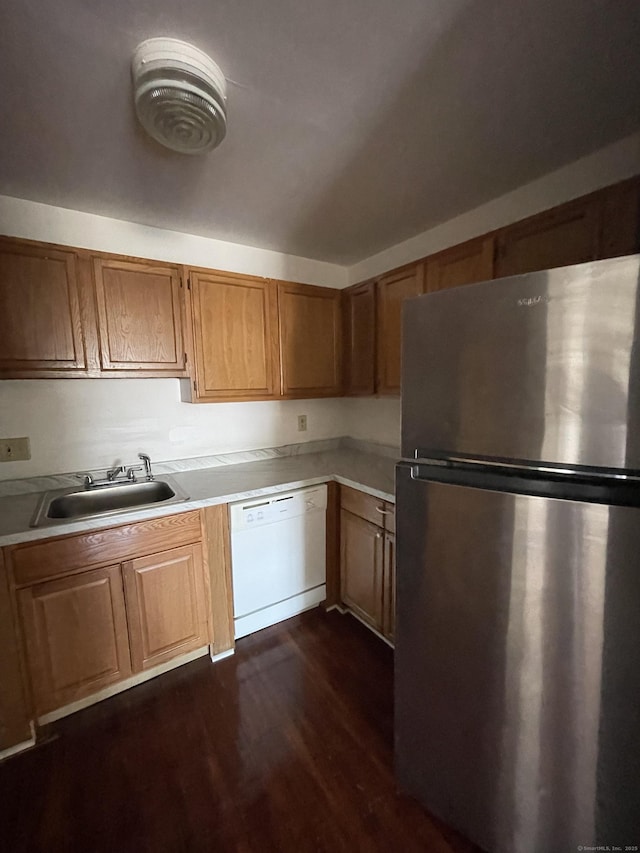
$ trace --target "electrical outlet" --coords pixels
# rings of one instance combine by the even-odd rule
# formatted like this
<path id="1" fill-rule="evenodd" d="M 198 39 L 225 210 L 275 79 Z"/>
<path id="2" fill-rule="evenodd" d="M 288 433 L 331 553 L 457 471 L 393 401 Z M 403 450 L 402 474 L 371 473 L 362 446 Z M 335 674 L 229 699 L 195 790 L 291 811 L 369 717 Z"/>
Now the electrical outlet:
<path id="1" fill-rule="evenodd" d="M 299 415 L 298 418 L 298 431 L 306 431 L 307 429 L 307 416 L 305 415 Z"/>
<path id="2" fill-rule="evenodd" d="M 19 438 L 12 438 L 0 439 L 0 462 L 23 461 L 31 458 L 29 437 L 21 437 Z"/>

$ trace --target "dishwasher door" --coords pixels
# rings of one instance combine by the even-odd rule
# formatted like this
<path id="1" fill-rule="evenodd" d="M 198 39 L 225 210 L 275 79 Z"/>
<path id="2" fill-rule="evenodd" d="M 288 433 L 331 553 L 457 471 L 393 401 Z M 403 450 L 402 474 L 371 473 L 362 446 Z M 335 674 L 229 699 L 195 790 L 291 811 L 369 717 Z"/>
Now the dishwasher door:
<path id="1" fill-rule="evenodd" d="M 317 605 L 326 598 L 326 515 L 327 493 L 326 484 L 293 491 L 248 499 L 230 505 L 231 542 L 235 635 L 236 639 L 288 618 Z"/>

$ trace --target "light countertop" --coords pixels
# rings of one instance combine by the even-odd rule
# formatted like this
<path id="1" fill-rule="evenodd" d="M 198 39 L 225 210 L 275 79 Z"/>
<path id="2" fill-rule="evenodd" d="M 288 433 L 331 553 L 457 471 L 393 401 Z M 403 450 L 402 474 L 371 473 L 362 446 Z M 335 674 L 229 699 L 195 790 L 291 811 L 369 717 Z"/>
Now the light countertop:
<path id="1" fill-rule="evenodd" d="M 288 456 L 172 473 L 171 477 L 190 497 L 189 501 L 163 507 L 158 506 L 111 515 L 38 528 L 30 528 L 29 523 L 43 492 L 36 492 L 0 497 L 0 546 L 53 537 L 65 534 L 103 528 L 144 519 L 183 512 L 211 505 L 241 500 L 270 493 L 300 488 L 334 480 L 342 484 L 356 488 L 382 499 L 394 502 L 394 478 L 395 460 L 389 457 L 347 448 L 339 448 L 329 451 Z"/>

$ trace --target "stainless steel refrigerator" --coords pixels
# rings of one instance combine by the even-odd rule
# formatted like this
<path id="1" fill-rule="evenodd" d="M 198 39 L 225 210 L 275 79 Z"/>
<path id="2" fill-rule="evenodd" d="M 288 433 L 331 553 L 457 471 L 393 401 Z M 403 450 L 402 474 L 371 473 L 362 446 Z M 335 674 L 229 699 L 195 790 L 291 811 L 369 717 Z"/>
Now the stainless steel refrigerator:
<path id="1" fill-rule="evenodd" d="M 426 808 L 490 853 L 565 853 L 601 844 L 636 850 L 640 836 L 640 257 L 632 256 L 488 282 L 418 297 L 405 302 L 403 318 L 402 418 L 402 461 L 397 468 L 396 769 L 400 788 L 420 800 Z"/>

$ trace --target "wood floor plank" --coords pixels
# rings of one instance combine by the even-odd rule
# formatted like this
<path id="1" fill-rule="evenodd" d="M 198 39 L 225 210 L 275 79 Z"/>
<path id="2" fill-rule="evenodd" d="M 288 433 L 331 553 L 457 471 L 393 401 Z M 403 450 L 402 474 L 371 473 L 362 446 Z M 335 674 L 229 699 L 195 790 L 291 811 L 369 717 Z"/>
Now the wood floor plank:
<path id="1" fill-rule="evenodd" d="M 416 802 L 397 794 L 393 774 L 393 651 L 350 617 L 318 609 L 238 641 L 235 656 L 213 665 L 204 658 L 49 726 L 45 743 L 0 765 L 0 800 L 3 846 L 14 853 L 114 853 L 209 853 L 330 853 L 357 851 L 364 853 L 472 853 L 473 847 L 426 814 Z"/>

